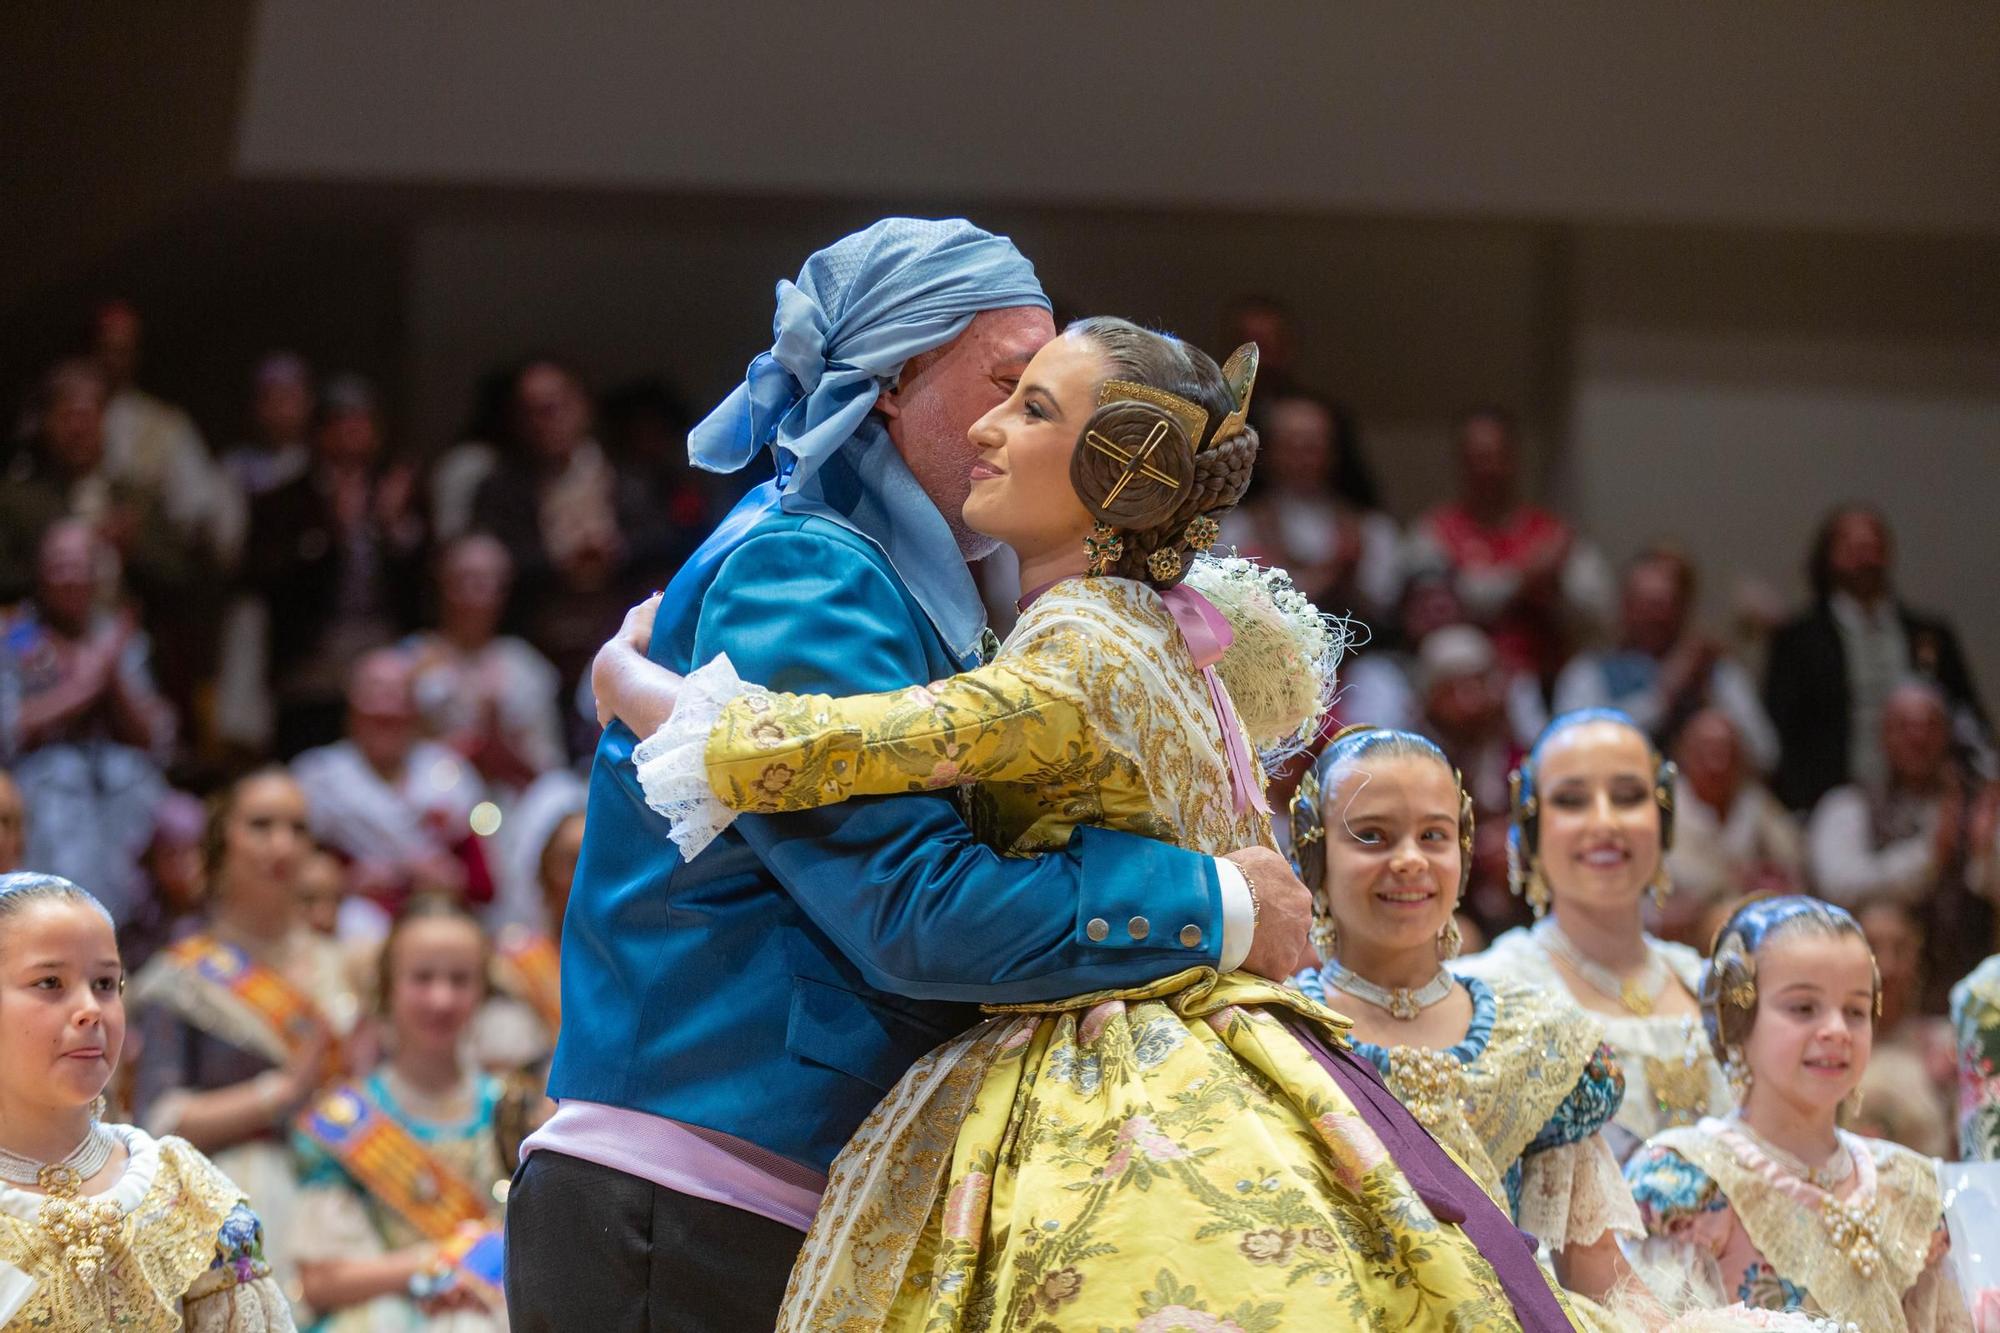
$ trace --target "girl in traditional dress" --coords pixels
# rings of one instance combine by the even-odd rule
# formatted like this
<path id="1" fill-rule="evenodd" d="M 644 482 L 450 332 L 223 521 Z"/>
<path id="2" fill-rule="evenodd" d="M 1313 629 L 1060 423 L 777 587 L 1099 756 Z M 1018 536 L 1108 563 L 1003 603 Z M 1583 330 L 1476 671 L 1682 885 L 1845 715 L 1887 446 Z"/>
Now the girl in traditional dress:
<path id="1" fill-rule="evenodd" d="M 269 767 L 241 778 L 222 793 L 211 810 L 204 850 L 210 911 L 202 928 L 158 953 L 135 978 L 133 1001 L 141 1041 L 134 1099 L 135 1118 L 153 1134 L 177 1133 L 216 1158 L 217 1165 L 254 1197 L 270 1231 L 269 1259 L 288 1295 L 299 1296 L 288 1247 L 295 1236 L 291 1209 L 297 1190 L 286 1127 L 307 1099 L 342 1073 L 360 1010 L 339 946 L 301 921 L 295 879 L 313 847 L 307 830 L 305 798 L 285 769 Z"/>
<path id="2" fill-rule="evenodd" d="M 1951 989 L 1951 1016 L 1959 1053 L 1959 1127 L 1960 1156 L 1966 1160 L 1987 1161 L 2000 1160 L 2000 954 L 1985 960 Z"/>
<path id="3" fill-rule="evenodd" d="M 109 913 L 91 894 L 53 875 L 0 874 L 0 1326 L 7 1330 L 116 1328 L 144 1333 L 276 1333 L 293 1328 L 289 1309 L 262 1256 L 262 1228 L 241 1190 L 188 1142 L 97 1118 L 125 1039 L 124 977 Z"/>
<path id="4" fill-rule="evenodd" d="M 412 900 L 394 924 L 380 956 L 380 1005 L 388 1030 L 388 1058 L 374 1073 L 323 1094 L 298 1120 L 295 1142 L 302 1161 L 297 1254 L 304 1297 L 331 1333 L 398 1333 L 418 1329 L 481 1333 L 505 1328 L 504 1302 L 499 1290 L 499 1209 L 510 1168 L 495 1142 L 494 1121 L 502 1085 L 467 1059 L 471 1022 L 487 992 L 490 949 L 481 925 L 452 899 L 425 896 Z"/>
<path id="5" fill-rule="evenodd" d="M 1375 1064 L 1392 1090 L 1529 1232 L 1548 1246 L 1565 1287 L 1602 1302 L 1629 1272 L 1617 1239 L 1643 1233 L 1617 1162 L 1599 1134 L 1622 1100 L 1622 1075 L 1602 1040 L 1601 1026 L 1557 993 L 1508 980 L 1455 979 L 1444 965 L 1458 954 L 1457 908 L 1467 884 L 1473 828 L 1472 804 L 1444 753 L 1433 741 L 1409 732 L 1355 726 L 1337 734 L 1303 779 L 1292 804 L 1291 838 L 1295 865 L 1315 896 L 1316 941 L 1325 965 L 1300 975 L 1300 987 L 1352 1019 L 1352 1047 Z"/>
<path id="6" fill-rule="evenodd" d="M 1462 965 L 1463 972 L 1488 982 L 1507 981 L 1565 992 L 1598 1020 L 1625 1078 L 1625 1097 L 1606 1136 L 1622 1161 L 1641 1141 L 1662 1129 L 1728 1110 L 1732 1100 L 1726 1080 L 1701 1031 L 1697 1001 L 1703 960 L 1693 949 L 1650 937 L 1642 925 L 1642 897 L 1667 895 L 1665 854 L 1671 843 L 1674 775 L 1636 725 L 1615 710 L 1591 708 L 1553 719 L 1514 776 L 1509 851 L 1510 883 L 1541 919 L 1534 926 L 1508 931 Z"/>
<path id="7" fill-rule="evenodd" d="M 1825 1316 L 1871 1333 L 1969 1329 L 1963 1298 L 1949 1271 L 1937 1163 L 1897 1144 L 1854 1136 L 1836 1127 L 1839 1108 L 1857 1089 L 1869 1058 L 1880 983 L 1861 927 L 1845 910 L 1811 897 L 1788 896 L 1754 901 L 1736 911 L 1722 928 L 1699 997 L 1707 1036 L 1738 1090 L 1738 1109 L 1655 1135 L 1625 1167 L 1649 1235 L 1634 1251 L 1635 1266 L 1666 1296 L 1687 1294 L 1704 1306 L 1728 1302 Z"/>
<path id="8" fill-rule="evenodd" d="M 1513 1225 L 1338 1041 L 1347 1021 L 1297 992 L 1249 975 L 1196 967 L 1142 988 L 996 1008 L 997 1016 L 917 1062 L 836 1161 L 818 1219 L 796 1266 L 781 1328 L 1569 1328 L 1559 1297 Z M 966 786 L 972 824 L 1009 854 L 1060 853 L 1084 823 L 1146 834 L 1212 854 L 1272 839 L 1251 746 L 1314 726 L 1338 639 L 1296 592 L 1246 566 L 1196 562 L 1247 482 L 1257 437 L 1244 423 L 1255 349 L 1243 348 L 1224 371 L 1185 344 L 1117 320 L 1085 320 L 1038 352 L 1011 396 L 971 430 L 980 451 L 965 520 L 1016 548 L 1029 592 L 1019 624 L 990 666 L 924 687 L 850 699 L 773 694 L 739 681 L 722 657 L 678 683 L 678 709 L 656 734 L 677 682 L 644 659 L 647 608 L 608 650 L 599 699 L 642 735 L 641 779 L 688 856 L 739 810 L 788 812 L 867 794 Z M 1202 939 L 1200 925 L 1149 918 L 1142 884 L 1129 887 L 1130 917 L 1086 922 L 1089 937 Z"/>

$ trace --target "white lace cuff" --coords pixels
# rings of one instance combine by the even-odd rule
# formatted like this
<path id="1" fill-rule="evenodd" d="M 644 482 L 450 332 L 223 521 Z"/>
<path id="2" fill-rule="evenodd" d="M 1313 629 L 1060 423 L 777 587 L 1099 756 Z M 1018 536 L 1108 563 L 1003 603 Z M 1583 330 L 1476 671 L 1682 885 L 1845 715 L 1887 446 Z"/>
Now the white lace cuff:
<path id="1" fill-rule="evenodd" d="M 721 654 L 684 677 L 671 717 L 635 748 L 632 758 L 648 806 L 669 821 L 669 835 L 686 861 L 692 859 L 736 819 L 738 813 L 717 800 L 709 781 L 706 763 L 706 745 L 724 707 L 735 698 L 762 689 L 740 680 L 726 654 Z"/>
<path id="2" fill-rule="evenodd" d="M 1526 1159 L 1523 1170 L 1519 1225 L 1555 1251 L 1598 1241 L 1609 1231 L 1634 1239 L 1646 1235 L 1644 1226 L 1630 1190 L 1611 1151 L 1600 1135 L 1594 1134 L 1584 1140 L 1540 1152 Z"/>

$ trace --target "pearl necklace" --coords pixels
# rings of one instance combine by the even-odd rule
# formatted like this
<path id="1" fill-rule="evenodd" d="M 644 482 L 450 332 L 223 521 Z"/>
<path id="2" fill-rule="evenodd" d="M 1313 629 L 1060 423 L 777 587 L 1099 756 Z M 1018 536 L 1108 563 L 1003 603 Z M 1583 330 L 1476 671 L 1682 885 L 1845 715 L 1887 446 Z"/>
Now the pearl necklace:
<path id="1" fill-rule="evenodd" d="M 78 1183 L 88 1180 L 101 1171 L 110 1159 L 116 1140 L 99 1122 L 93 1120 L 85 1136 L 69 1154 L 55 1162 L 43 1162 L 0 1146 L 0 1180 L 22 1186 L 38 1186 L 46 1190 L 50 1188 L 43 1175 L 58 1172 L 73 1175 Z"/>
<path id="2" fill-rule="evenodd" d="M 1650 937 L 1643 937 L 1648 958 L 1641 972 L 1633 977 L 1624 977 L 1588 958 L 1561 929 L 1552 916 L 1534 926 L 1533 936 L 1546 953 L 1565 962 L 1594 989 L 1609 998 L 1617 1000 L 1631 1013 L 1644 1017 L 1653 1013 L 1658 998 L 1672 979 L 1672 973 L 1659 956 Z"/>
<path id="3" fill-rule="evenodd" d="M 1336 961 L 1329 961 L 1322 970 L 1323 980 L 1342 992 L 1377 1006 L 1399 1021 L 1414 1021 L 1426 1009 L 1440 1003 L 1451 994 L 1455 979 L 1441 967 L 1432 980 L 1417 988 L 1388 988 L 1369 981 Z"/>

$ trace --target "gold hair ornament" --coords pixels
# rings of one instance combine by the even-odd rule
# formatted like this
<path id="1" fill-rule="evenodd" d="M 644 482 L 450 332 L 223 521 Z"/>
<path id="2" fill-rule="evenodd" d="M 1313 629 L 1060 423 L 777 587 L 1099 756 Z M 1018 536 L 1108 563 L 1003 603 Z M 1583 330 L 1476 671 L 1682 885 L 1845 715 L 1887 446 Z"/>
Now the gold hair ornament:
<path id="1" fill-rule="evenodd" d="M 1120 401 L 1136 401 L 1155 407 L 1173 416 L 1181 425 L 1191 446 L 1198 449 L 1206 431 L 1209 418 L 1207 410 L 1188 399 L 1169 391 L 1134 382 L 1114 379 L 1105 381 L 1099 388 L 1096 406 L 1101 407 Z M 1164 484 L 1179 485 L 1170 479 L 1165 479 Z"/>

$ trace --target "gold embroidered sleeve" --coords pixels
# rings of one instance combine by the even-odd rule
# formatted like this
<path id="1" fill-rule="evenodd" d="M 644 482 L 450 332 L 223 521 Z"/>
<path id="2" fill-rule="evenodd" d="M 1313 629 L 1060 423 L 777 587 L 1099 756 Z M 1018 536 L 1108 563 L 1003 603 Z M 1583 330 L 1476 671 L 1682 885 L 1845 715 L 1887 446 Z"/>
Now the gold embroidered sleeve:
<path id="1" fill-rule="evenodd" d="M 855 796 L 936 790 L 985 781 L 1067 784 L 1074 774 L 1087 772 L 1098 760 L 1076 700 L 1030 663 L 1004 657 L 989 665 L 932 684 L 883 693 L 842 697 L 751 692 L 727 703 L 709 736 L 705 753 L 709 783 L 719 800 L 738 812 L 774 813 L 826 806 Z"/>

